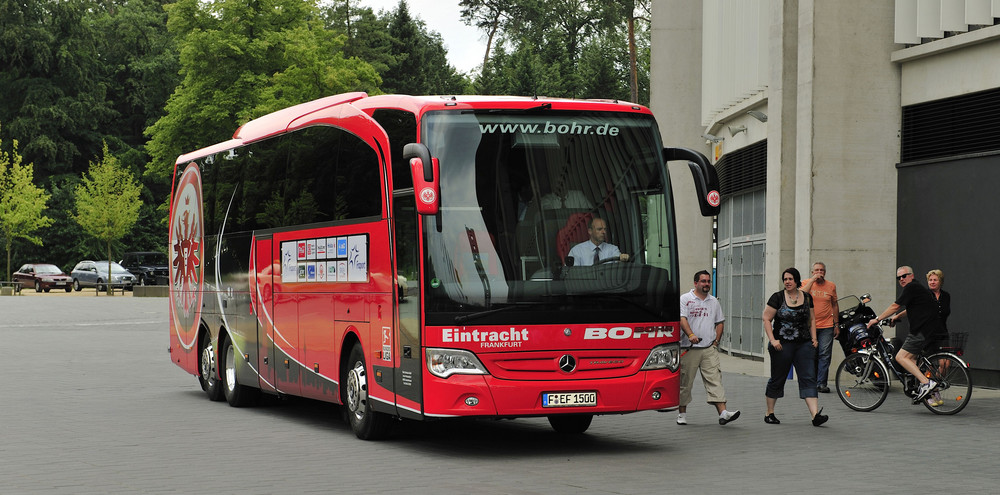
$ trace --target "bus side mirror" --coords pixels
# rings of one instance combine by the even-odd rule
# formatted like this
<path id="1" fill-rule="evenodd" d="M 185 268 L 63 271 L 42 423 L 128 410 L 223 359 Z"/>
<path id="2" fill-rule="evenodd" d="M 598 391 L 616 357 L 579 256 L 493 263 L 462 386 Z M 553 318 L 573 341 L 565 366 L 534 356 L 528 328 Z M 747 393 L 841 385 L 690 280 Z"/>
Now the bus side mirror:
<path id="1" fill-rule="evenodd" d="M 684 148 L 663 148 L 664 161 L 687 160 L 693 176 L 701 212 L 703 216 L 715 216 L 719 214 L 721 201 L 719 190 L 719 183 L 717 171 L 703 154 L 696 151 Z"/>
<path id="2" fill-rule="evenodd" d="M 439 161 L 435 158 L 431 158 L 429 150 L 423 143 L 409 143 L 404 146 L 403 157 L 409 161 L 416 199 L 416 208 L 419 215 L 434 215 L 438 213 L 440 204 L 439 169 Z"/>

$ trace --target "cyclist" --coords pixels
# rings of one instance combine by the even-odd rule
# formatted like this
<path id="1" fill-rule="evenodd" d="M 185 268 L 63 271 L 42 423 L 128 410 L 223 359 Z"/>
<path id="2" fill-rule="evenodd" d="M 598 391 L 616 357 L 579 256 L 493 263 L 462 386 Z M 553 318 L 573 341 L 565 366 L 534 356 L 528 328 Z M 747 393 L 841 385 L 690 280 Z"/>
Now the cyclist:
<path id="1" fill-rule="evenodd" d="M 868 328 L 885 318 L 895 315 L 905 309 L 910 326 L 910 333 L 905 340 L 896 356 L 896 361 L 908 372 L 920 381 L 913 404 L 916 404 L 925 399 L 937 386 L 936 382 L 924 376 L 916 363 L 916 355 L 922 352 L 928 344 L 930 337 L 943 331 L 943 325 L 939 315 L 937 301 L 932 292 L 914 279 L 912 267 L 900 266 L 897 270 L 897 280 L 903 290 L 899 298 L 881 314 L 867 323 Z"/>

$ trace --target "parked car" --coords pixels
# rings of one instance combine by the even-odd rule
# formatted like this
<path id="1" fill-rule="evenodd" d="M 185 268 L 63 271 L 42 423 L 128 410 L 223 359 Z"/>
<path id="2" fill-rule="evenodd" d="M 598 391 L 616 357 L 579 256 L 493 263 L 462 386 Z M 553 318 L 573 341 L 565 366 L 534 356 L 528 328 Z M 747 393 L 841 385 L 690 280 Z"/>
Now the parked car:
<path id="1" fill-rule="evenodd" d="M 79 291 L 85 287 L 94 287 L 101 291 L 106 290 L 106 283 L 108 278 L 109 262 L 105 260 L 99 261 L 84 260 L 78 263 L 71 272 L 73 290 Z M 118 263 L 110 262 L 111 274 L 111 288 L 123 288 L 131 291 L 134 280 L 134 276 Z"/>
<path id="2" fill-rule="evenodd" d="M 21 283 L 19 288 L 29 287 L 33 287 L 36 292 L 49 292 L 52 288 L 63 289 L 67 292 L 71 291 L 71 278 L 55 265 L 49 264 L 25 264 L 16 272 L 12 274 L 12 281 Z"/>
<path id="3" fill-rule="evenodd" d="M 163 252 L 130 252 L 125 254 L 119 263 L 135 277 L 134 285 L 167 285 L 169 276 L 168 257 Z"/>

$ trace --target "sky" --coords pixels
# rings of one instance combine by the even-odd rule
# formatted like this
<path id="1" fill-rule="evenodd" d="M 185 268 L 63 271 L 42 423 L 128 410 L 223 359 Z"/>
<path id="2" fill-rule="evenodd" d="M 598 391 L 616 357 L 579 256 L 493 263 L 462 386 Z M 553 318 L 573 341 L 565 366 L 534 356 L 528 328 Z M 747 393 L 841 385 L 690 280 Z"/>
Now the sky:
<path id="1" fill-rule="evenodd" d="M 430 31 L 437 31 L 442 37 L 448 54 L 449 62 L 461 72 L 468 73 L 481 63 L 484 55 L 485 45 L 485 34 L 462 22 L 460 15 L 459 0 L 406 0 L 412 17 L 422 19 Z M 398 4 L 400 0 L 360 0 L 361 5 L 371 7 L 376 13 L 382 10 L 394 10 Z"/>

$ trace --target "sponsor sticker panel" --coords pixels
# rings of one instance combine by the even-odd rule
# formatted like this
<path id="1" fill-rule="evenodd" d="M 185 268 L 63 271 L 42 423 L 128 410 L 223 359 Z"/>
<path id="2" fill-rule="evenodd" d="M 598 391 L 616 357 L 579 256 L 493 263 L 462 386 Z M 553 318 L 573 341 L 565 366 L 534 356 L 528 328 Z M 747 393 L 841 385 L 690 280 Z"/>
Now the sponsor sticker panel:
<path id="1" fill-rule="evenodd" d="M 281 242 L 281 279 L 283 283 L 367 282 L 371 279 L 368 264 L 369 248 L 369 236 L 365 234 L 347 236 L 292 240 Z"/>

